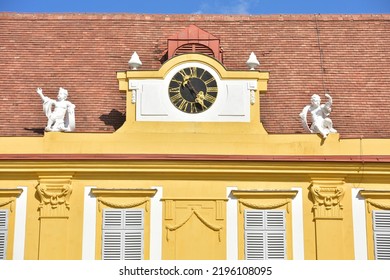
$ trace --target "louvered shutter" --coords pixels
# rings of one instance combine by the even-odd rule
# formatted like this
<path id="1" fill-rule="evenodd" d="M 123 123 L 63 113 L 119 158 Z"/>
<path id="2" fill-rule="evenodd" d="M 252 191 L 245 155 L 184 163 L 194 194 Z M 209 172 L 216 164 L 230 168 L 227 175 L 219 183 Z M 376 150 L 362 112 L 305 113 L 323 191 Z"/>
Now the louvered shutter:
<path id="1" fill-rule="evenodd" d="M 143 230 L 144 226 L 143 221 L 144 221 L 143 214 L 143 210 L 125 210 L 124 214 L 125 218 L 125 227 L 126 231 L 124 233 L 124 260 L 143 260 Z"/>
<path id="2" fill-rule="evenodd" d="M 285 211 L 277 210 L 271 210 L 265 211 L 265 215 L 266 243 L 266 251 L 267 259 L 285 259 L 285 248 L 286 244 L 285 239 Z"/>
<path id="3" fill-rule="evenodd" d="M 383 211 L 373 210 L 373 222 L 374 236 L 375 258 L 378 260 L 390 260 L 390 211 Z"/>
<path id="4" fill-rule="evenodd" d="M 263 260 L 266 258 L 265 253 L 265 233 L 260 231 L 245 231 L 245 255 L 247 260 Z"/>
<path id="5" fill-rule="evenodd" d="M 252 210 L 246 209 L 244 216 L 245 238 L 245 253 L 246 259 L 251 260 L 278 259 L 285 259 L 286 252 L 285 229 L 285 211 L 277 210 Z"/>
<path id="6" fill-rule="evenodd" d="M 0 210 L 0 260 L 2 260 L 6 259 L 6 250 L 7 241 L 8 221 L 8 210 Z"/>
<path id="7" fill-rule="evenodd" d="M 123 248 L 122 240 L 123 218 L 123 211 L 121 210 L 107 209 L 103 209 L 103 223 L 102 246 L 102 259 L 107 260 L 122 260 L 122 246 Z"/>
<path id="8" fill-rule="evenodd" d="M 102 253 L 102 259 L 107 260 L 139 260 L 143 259 L 143 229 L 144 225 L 143 222 L 144 218 L 142 209 L 131 210 L 127 209 L 103 209 L 103 216 Z"/>
<path id="9" fill-rule="evenodd" d="M 214 53 L 212 49 L 205 45 L 196 43 L 189 43 L 181 46 L 175 50 L 175 55 L 178 55 L 192 53 L 201 53 L 209 56 L 214 57 Z"/>

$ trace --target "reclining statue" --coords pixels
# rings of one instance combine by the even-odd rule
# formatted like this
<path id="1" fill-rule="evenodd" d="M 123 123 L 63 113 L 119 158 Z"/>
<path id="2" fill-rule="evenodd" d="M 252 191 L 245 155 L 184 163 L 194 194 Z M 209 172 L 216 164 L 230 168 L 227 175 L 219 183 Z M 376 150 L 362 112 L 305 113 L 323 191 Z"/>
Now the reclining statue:
<path id="1" fill-rule="evenodd" d="M 75 105 L 70 102 L 66 100 L 68 96 L 68 91 L 61 87 L 58 92 L 57 100 L 50 99 L 49 97 L 43 95 L 43 92 L 41 88 L 37 88 L 37 92 L 41 98 L 43 102 L 43 109 L 48 119 L 48 121 L 44 131 L 63 131 L 67 132 L 75 130 Z"/>

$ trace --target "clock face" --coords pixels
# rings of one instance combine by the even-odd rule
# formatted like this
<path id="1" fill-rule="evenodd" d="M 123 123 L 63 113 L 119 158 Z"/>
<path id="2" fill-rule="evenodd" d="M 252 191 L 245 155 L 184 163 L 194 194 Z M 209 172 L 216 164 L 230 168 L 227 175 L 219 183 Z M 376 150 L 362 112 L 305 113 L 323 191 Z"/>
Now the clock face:
<path id="1" fill-rule="evenodd" d="M 214 77 L 207 71 L 198 67 L 188 67 L 179 71 L 174 75 L 169 84 L 169 97 L 172 103 L 175 107 L 183 112 L 192 114 L 204 112 L 212 106 L 216 100 L 217 94 L 218 92 L 217 83 Z"/>

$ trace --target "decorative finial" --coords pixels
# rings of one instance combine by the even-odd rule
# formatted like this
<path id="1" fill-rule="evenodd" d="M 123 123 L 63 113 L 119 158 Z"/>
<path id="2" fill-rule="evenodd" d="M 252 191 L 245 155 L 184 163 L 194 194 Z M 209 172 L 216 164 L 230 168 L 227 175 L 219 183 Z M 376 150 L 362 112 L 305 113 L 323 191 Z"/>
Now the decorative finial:
<path id="1" fill-rule="evenodd" d="M 257 59 L 256 55 L 252 52 L 249 57 L 249 58 L 246 63 L 247 65 L 250 69 L 251 70 L 255 70 L 255 67 L 259 66 L 260 64 L 258 60 Z"/>
<path id="2" fill-rule="evenodd" d="M 137 53 L 135 52 L 134 52 L 130 59 L 128 63 L 130 68 L 133 70 L 137 70 L 142 64 L 142 63 Z"/>

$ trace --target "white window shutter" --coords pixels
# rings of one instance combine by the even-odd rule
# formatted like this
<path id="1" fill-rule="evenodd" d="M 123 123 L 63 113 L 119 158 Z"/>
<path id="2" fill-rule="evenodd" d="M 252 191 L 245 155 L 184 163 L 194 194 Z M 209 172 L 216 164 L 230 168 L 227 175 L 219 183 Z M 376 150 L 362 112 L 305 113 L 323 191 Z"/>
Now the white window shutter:
<path id="1" fill-rule="evenodd" d="M 264 232 L 256 231 L 246 231 L 245 234 L 245 255 L 247 260 L 264 260 L 265 258 L 265 236 Z"/>
<path id="2" fill-rule="evenodd" d="M 141 209 L 104 209 L 103 212 L 102 258 L 105 260 L 139 260 L 143 259 L 144 243 L 143 237 L 144 227 L 144 211 Z"/>
<path id="3" fill-rule="evenodd" d="M 373 210 L 373 220 L 374 236 L 375 258 L 378 260 L 390 260 L 390 211 L 383 211 Z"/>
<path id="4" fill-rule="evenodd" d="M 122 258 L 122 253 L 121 255 L 123 245 L 122 242 L 122 232 L 118 230 L 117 231 L 113 230 L 105 230 L 103 231 L 102 242 L 102 259 L 105 260 L 121 260 Z"/>
<path id="5" fill-rule="evenodd" d="M 286 254 L 285 233 L 284 231 L 276 231 L 274 232 L 267 232 L 266 237 L 266 244 L 267 252 L 266 250 L 267 259 L 285 259 Z"/>
<path id="6" fill-rule="evenodd" d="M 125 210 L 124 213 L 124 228 L 127 229 L 143 229 L 144 225 L 143 224 L 143 215 L 144 211 L 141 209 L 137 210 Z"/>
<path id="7" fill-rule="evenodd" d="M 246 209 L 245 211 L 244 218 L 245 225 L 244 226 L 245 230 L 264 230 L 265 223 L 264 222 L 264 211 L 260 210 L 250 210 Z"/>
<path id="8" fill-rule="evenodd" d="M 254 210 L 246 209 L 244 215 L 245 239 L 245 253 L 246 259 L 254 259 L 258 260 L 271 259 L 286 259 L 286 239 L 285 210 Z"/>
<path id="9" fill-rule="evenodd" d="M 266 216 L 265 221 L 265 226 L 267 230 L 285 230 L 285 211 L 277 210 L 270 210 L 265 212 Z"/>
<path id="10" fill-rule="evenodd" d="M 144 211 L 141 209 L 133 209 L 131 210 L 124 210 L 124 226 L 126 230 L 124 234 L 124 260 L 143 260 L 143 240 L 144 218 Z"/>
<path id="11" fill-rule="evenodd" d="M 123 227 L 123 212 L 122 210 L 112 209 L 103 209 L 103 229 L 122 229 Z"/>
<path id="12" fill-rule="evenodd" d="M 139 230 L 136 230 L 132 231 L 128 231 L 124 233 L 124 260 L 142 260 L 143 258 L 143 231 Z"/>
<path id="13" fill-rule="evenodd" d="M 6 259 L 6 250 L 7 241 L 8 221 L 8 210 L 0 210 L 0 260 L 2 260 Z"/>

